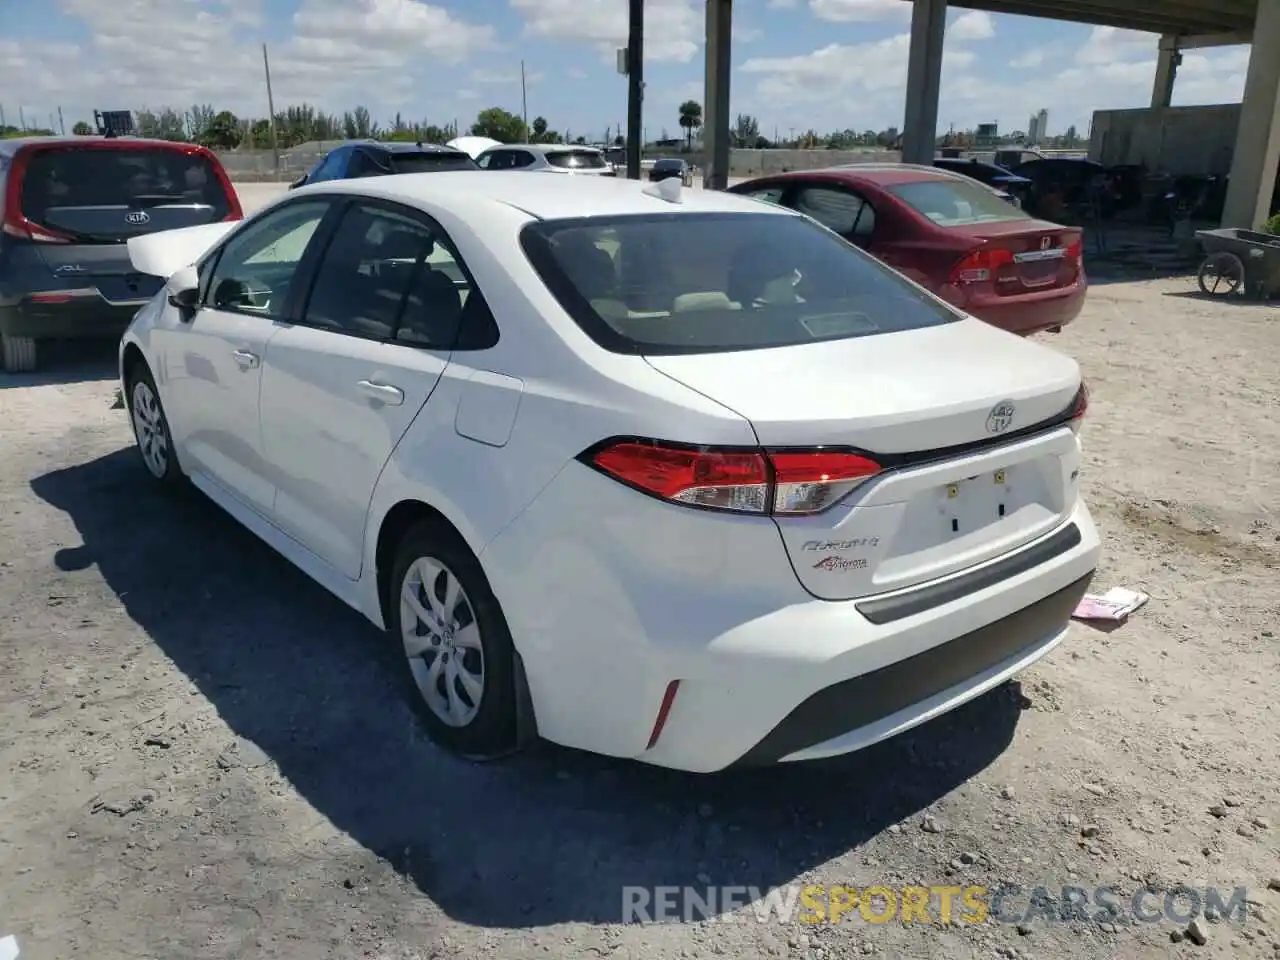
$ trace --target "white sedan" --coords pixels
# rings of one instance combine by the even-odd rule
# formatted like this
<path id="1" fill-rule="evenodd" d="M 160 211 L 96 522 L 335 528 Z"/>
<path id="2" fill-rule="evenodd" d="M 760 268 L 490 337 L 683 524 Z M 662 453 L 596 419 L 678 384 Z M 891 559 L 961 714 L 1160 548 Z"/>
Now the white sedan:
<path id="1" fill-rule="evenodd" d="M 140 311 L 120 344 L 120 374 L 145 469 L 163 485 L 188 480 L 319 583 L 385 630 L 403 653 L 406 684 L 433 739 L 467 757 L 497 757 L 539 736 L 563 745 L 696 772 L 844 754 L 924 722 L 1000 684 L 1057 646 L 1099 560 L 1099 537 L 1079 493 L 1079 427 L 1087 396 L 1074 360 L 961 314 L 804 216 L 746 198 L 662 184 L 466 172 L 332 182 L 296 190 L 245 221 L 155 234 L 129 242 L 136 268 L 168 278 L 165 290 Z"/>

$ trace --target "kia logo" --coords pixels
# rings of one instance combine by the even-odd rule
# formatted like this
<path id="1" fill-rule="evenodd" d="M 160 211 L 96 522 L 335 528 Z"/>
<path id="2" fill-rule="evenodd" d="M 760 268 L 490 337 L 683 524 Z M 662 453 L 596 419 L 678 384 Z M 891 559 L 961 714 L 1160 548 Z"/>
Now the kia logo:
<path id="1" fill-rule="evenodd" d="M 125 219 L 126 223 L 137 226 L 144 225 L 151 221 L 150 215 L 143 211 L 134 211 L 126 214 Z"/>

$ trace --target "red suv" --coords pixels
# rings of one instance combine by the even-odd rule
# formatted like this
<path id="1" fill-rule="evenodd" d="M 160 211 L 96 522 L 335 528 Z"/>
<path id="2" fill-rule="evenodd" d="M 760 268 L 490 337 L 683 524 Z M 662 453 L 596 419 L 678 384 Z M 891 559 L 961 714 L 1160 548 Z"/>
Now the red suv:
<path id="1" fill-rule="evenodd" d="M 857 164 L 762 177 L 730 187 L 728 191 L 793 208 L 806 214 L 958 308 L 990 324 L 1023 335 L 1060 328 L 1079 315 L 1087 291 L 1081 230 L 1034 219 L 987 187 L 970 179 L 938 168 L 902 164 Z"/>
<path id="2" fill-rule="evenodd" d="M 125 241 L 141 234 L 242 218 L 241 206 L 225 170 L 212 152 L 193 144 L 123 137 L 43 137 L 0 140 L 0 338 L 5 370 L 15 372 L 35 369 L 38 341 L 71 338 L 119 338 L 137 310 L 160 290 L 164 280 L 135 272 Z"/>

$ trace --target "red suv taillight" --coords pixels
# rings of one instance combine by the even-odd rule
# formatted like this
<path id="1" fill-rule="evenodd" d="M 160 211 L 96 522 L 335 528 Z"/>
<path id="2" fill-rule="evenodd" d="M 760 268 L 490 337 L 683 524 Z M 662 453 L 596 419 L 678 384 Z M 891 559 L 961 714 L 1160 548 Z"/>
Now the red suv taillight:
<path id="1" fill-rule="evenodd" d="M 881 471 L 880 465 L 859 453 L 819 448 L 811 449 L 762 450 L 687 446 L 656 441 L 627 439 L 607 442 L 584 453 L 579 459 L 604 474 L 649 495 L 678 504 L 716 510 L 765 515 L 797 515 L 818 513 L 844 498 L 851 491 Z"/>

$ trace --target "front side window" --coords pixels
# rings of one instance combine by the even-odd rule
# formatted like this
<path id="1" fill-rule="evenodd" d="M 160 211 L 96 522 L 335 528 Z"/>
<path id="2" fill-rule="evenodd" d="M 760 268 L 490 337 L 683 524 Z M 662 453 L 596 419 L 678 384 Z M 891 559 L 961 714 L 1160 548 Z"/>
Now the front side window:
<path id="1" fill-rule="evenodd" d="M 953 322 L 960 316 L 842 238 L 803 217 L 778 213 L 697 213 L 691 212 L 542 221 L 527 225 L 521 232 L 521 244 L 533 267 L 569 315 L 601 346 L 618 353 L 651 354 L 701 353 L 784 346 L 902 331 Z"/>
<path id="2" fill-rule="evenodd" d="M 299 264 L 316 230 L 330 207 L 329 200 L 311 200 L 285 205 L 248 224 L 228 240 L 217 256 L 205 293 L 204 304 L 217 310 L 251 313 L 275 318 L 281 317 Z"/>
<path id="3" fill-rule="evenodd" d="M 901 199 L 918 213 L 941 227 L 960 227 L 1002 221 L 1029 220 L 1029 216 L 984 186 L 964 181 L 942 180 L 923 180 L 888 185 L 886 189 Z"/>

